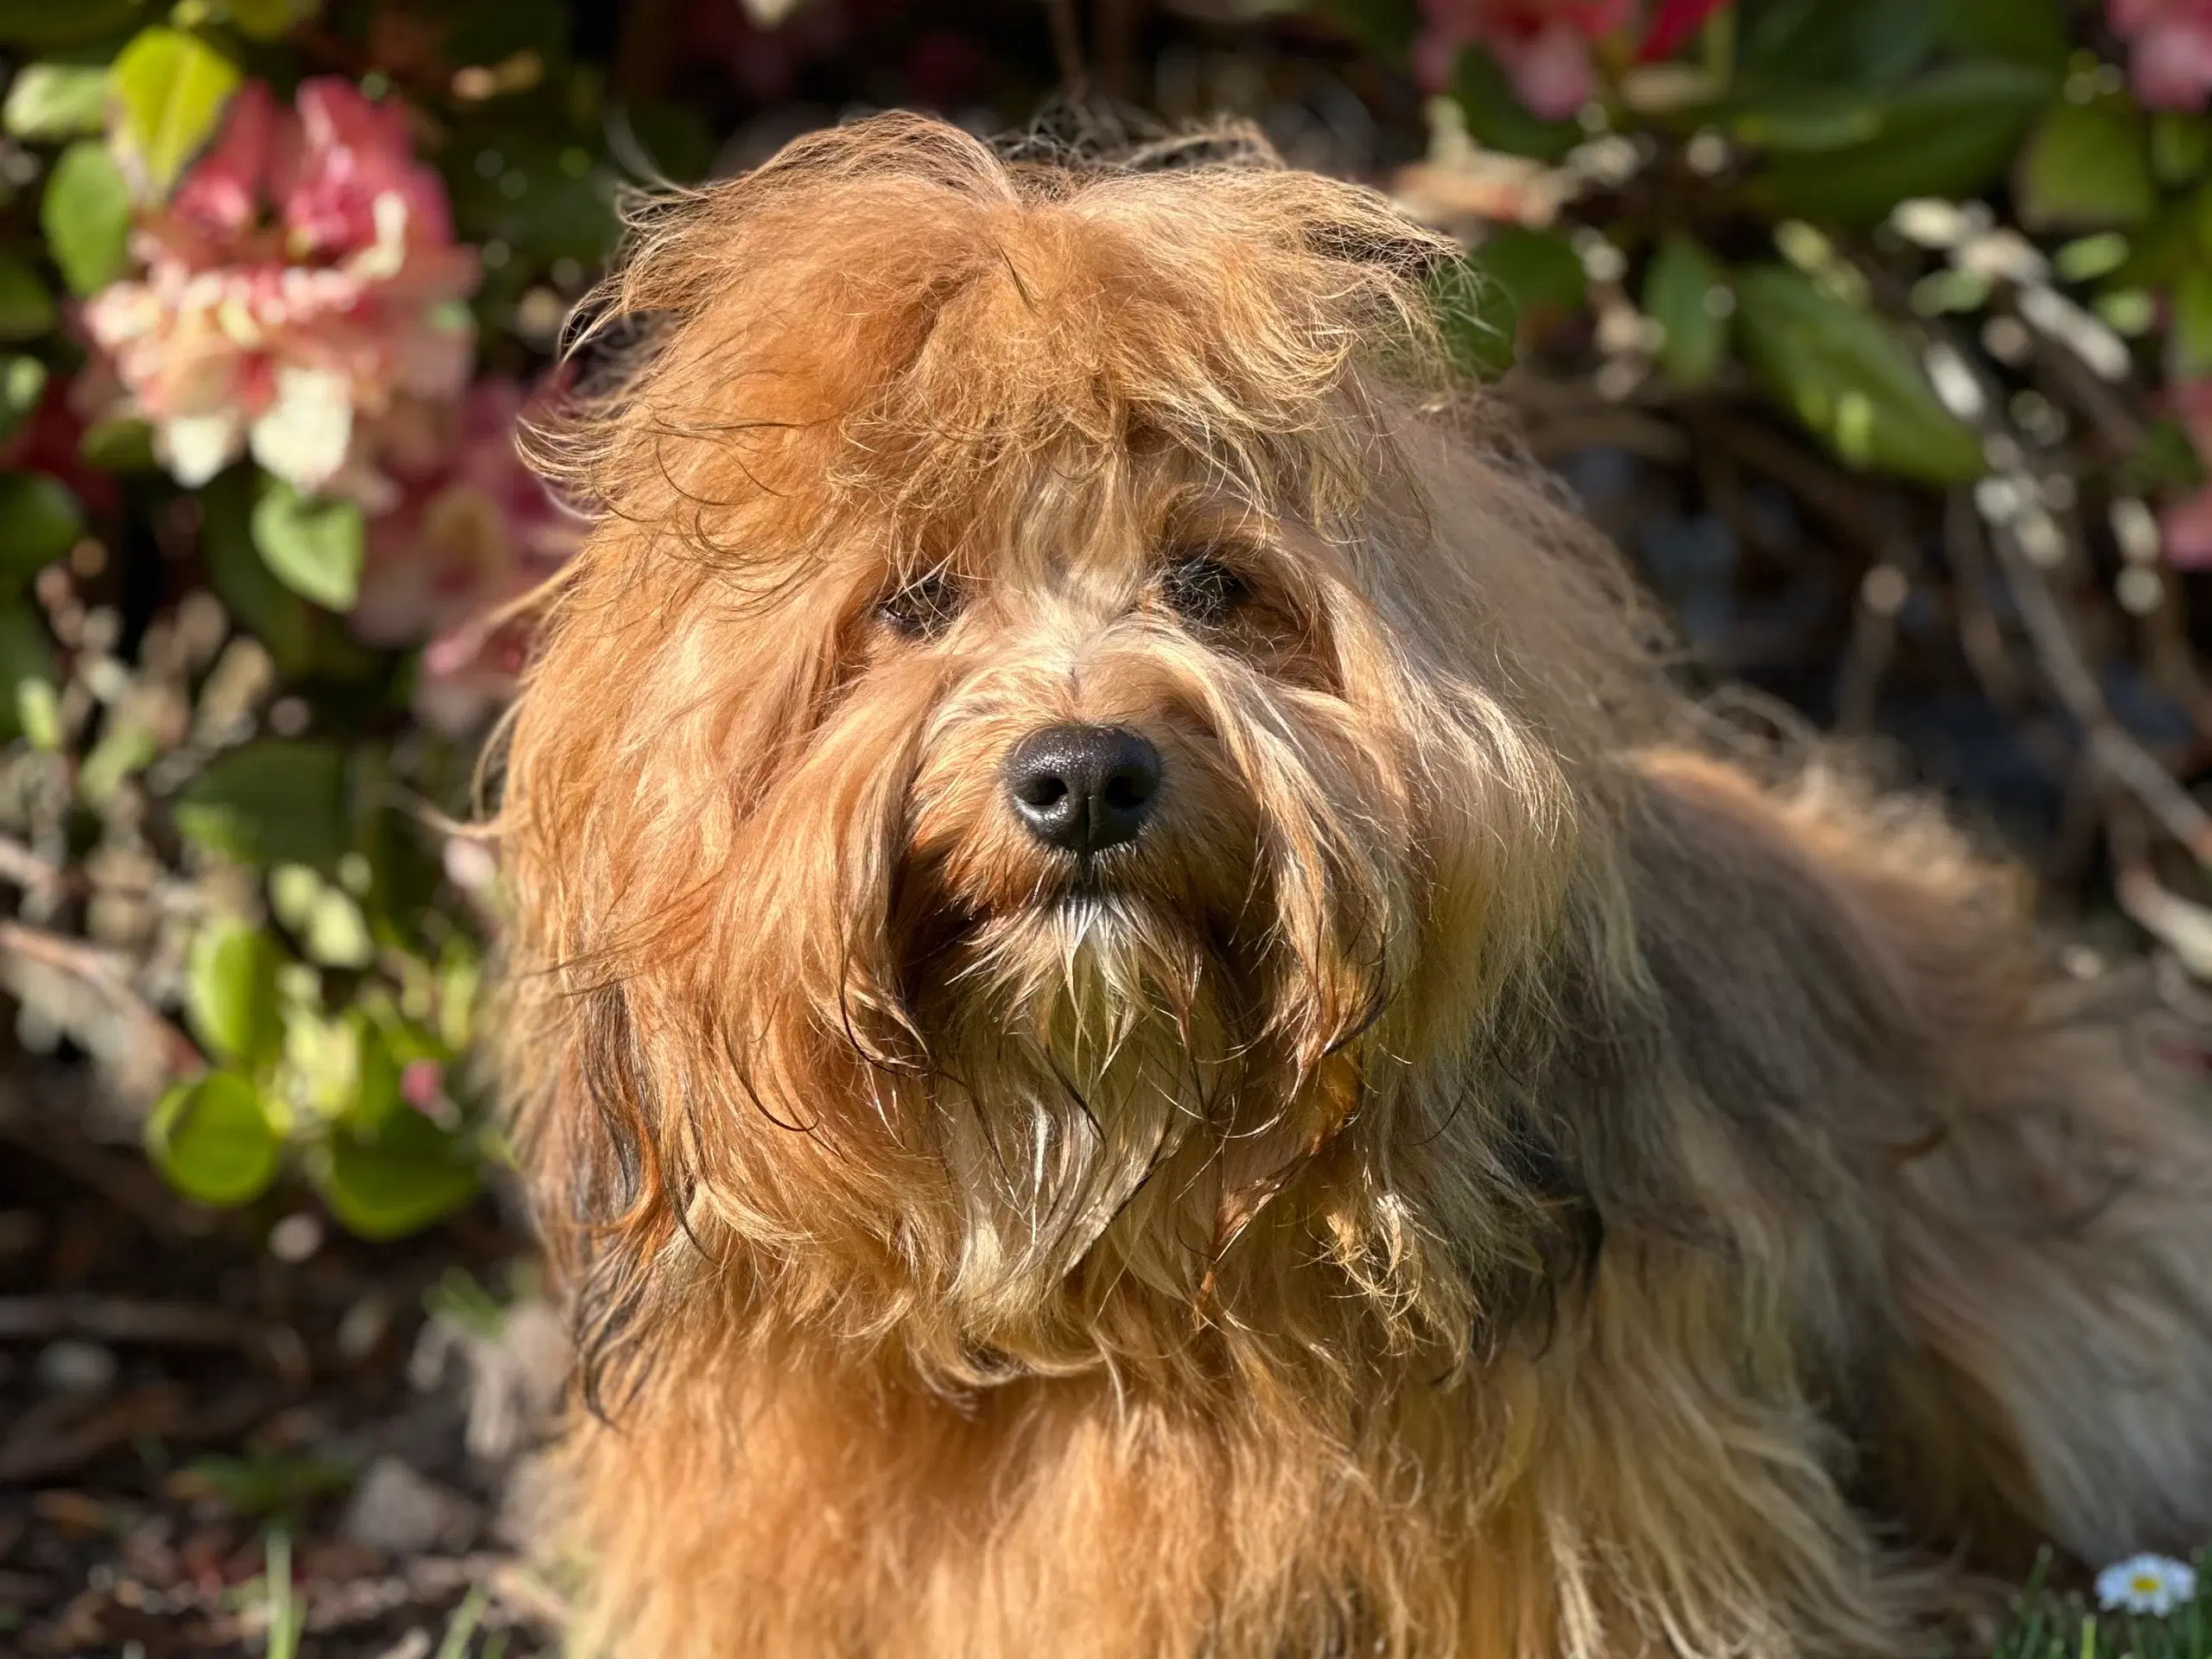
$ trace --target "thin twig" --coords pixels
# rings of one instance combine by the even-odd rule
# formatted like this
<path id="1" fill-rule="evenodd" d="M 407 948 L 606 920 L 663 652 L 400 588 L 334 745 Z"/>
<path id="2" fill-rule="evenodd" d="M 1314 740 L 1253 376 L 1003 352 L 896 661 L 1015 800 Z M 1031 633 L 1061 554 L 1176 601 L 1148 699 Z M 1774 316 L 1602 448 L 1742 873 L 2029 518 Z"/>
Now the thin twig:
<path id="1" fill-rule="evenodd" d="M 87 1294 L 0 1296 L 0 1340 L 19 1340 L 69 1334 L 107 1342 L 157 1346 L 229 1347 L 252 1340 L 258 1328 L 225 1308 L 201 1304 L 162 1302 L 137 1298 Z"/>
<path id="2" fill-rule="evenodd" d="M 198 1049 L 186 1034 L 158 1013 L 132 986 L 132 961 L 123 953 L 8 921 L 0 921 L 0 954 L 66 974 L 99 991 L 161 1053 L 166 1071 L 177 1075 L 196 1071 L 204 1064 Z"/>

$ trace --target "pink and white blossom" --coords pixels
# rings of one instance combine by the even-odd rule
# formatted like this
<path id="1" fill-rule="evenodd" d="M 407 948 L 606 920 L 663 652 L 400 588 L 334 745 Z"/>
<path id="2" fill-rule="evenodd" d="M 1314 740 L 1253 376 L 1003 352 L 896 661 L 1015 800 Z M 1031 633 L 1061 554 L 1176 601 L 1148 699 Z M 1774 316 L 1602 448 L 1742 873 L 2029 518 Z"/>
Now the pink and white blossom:
<path id="1" fill-rule="evenodd" d="M 187 175 L 168 205 L 143 213 L 132 238 L 142 273 L 100 290 L 84 307 L 84 326 L 125 394 L 127 408 L 153 425 L 156 453 L 179 482 L 197 486 L 245 453 L 302 490 L 348 493 L 374 510 L 391 498 L 391 485 L 377 467 L 382 429 L 416 405 L 453 399 L 465 385 L 474 359 L 474 326 L 463 302 L 480 275 L 474 251 L 456 245 L 441 181 L 412 156 L 402 110 L 370 102 L 346 80 L 325 77 L 302 85 L 292 111 L 278 108 L 264 85 L 250 82 L 234 96 L 216 143 Z"/>

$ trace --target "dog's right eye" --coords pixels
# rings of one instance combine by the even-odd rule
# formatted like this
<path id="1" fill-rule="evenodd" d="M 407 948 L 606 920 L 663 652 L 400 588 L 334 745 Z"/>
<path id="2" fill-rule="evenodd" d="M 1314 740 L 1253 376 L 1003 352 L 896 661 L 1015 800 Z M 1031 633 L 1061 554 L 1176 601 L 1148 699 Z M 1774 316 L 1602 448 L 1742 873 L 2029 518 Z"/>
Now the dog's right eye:
<path id="1" fill-rule="evenodd" d="M 1210 626 L 1222 624 L 1252 595 L 1246 580 L 1221 559 L 1207 553 L 1176 559 L 1161 573 L 1161 594 L 1168 607 L 1190 621 Z"/>
<path id="2" fill-rule="evenodd" d="M 877 614 L 901 636 L 924 641 L 942 633 L 957 617 L 962 596 L 957 582 L 944 571 L 931 571 L 903 586 L 877 605 Z"/>

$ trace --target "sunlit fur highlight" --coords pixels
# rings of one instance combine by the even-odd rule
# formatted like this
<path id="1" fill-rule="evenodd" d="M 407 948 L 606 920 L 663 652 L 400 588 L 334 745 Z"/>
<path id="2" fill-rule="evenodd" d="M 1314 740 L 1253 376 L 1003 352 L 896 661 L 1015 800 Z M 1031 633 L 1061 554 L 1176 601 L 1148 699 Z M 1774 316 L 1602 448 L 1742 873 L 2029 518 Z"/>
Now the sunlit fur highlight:
<path id="1" fill-rule="evenodd" d="M 1426 295 L 1452 251 L 1366 191 L 1215 149 L 1118 167 L 1015 163 L 942 124 L 893 115 L 804 137 L 756 172 L 647 208 L 594 326 L 626 345 L 544 451 L 599 521 L 557 593 L 508 739 L 496 834 L 512 893 L 497 1067 L 577 1323 L 582 1383 L 556 1537 L 589 1574 L 579 1646 L 635 1655 L 1251 1659 L 1344 1654 L 1536 1659 L 1905 1654 L 1960 1560 L 2012 1564 L 2046 1535 L 2090 1557 L 2193 1541 L 2212 1509 L 2204 1137 L 2132 1079 L 2109 1034 L 2053 1020 L 2015 886 L 1923 811 L 1859 796 L 1819 770 L 1773 789 L 1698 753 L 1613 553 L 1501 445 L 1483 402 L 1448 373 Z M 1070 719 L 1141 729 L 1166 763 L 1156 818 L 1088 871 L 1027 837 L 1001 792 L 1004 755 L 1027 733 Z M 1232 616 L 1196 620 L 1163 601 L 1162 567 L 1196 549 L 1236 567 L 1251 595 Z M 891 626 L 878 607 L 920 592 L 936 630 Z"/>

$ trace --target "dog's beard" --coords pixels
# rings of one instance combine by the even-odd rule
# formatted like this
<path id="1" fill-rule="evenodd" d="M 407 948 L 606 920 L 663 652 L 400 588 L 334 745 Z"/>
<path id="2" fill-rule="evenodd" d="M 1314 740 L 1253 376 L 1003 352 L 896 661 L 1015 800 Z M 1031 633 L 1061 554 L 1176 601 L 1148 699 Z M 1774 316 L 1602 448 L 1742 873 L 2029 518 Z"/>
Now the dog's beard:
<path id="1" fill-rule="evenodd" d="M 1147 1279 L 1183 1277 L 1210 1243 L 1204 1236 L 1180 1240 L 1181 1262 L 1160 1258 L 1147 1211 L 1175 1202 L 1181 1153 L 1200 1151 L 1231 1114 L 1230 1095 L 1250 1066 L 1225 995 L 1228 966 L 1205 950 L 1189 925 L 1154 915 L 1122 894 L 1068 895 L 985 926 L 966 947 L 939 1007 L 944 1026 L 933 1040 L 932 1118 L 951 1184 L 967 1213 L 954 1295 L 988 1325 L 1028 1317 L 1081 1266 Z M 1111 1230 L 1155 1248 L 1093 1257 Z M 1170 1189 L 1147 1204 L 1153 1184 Z"/>

